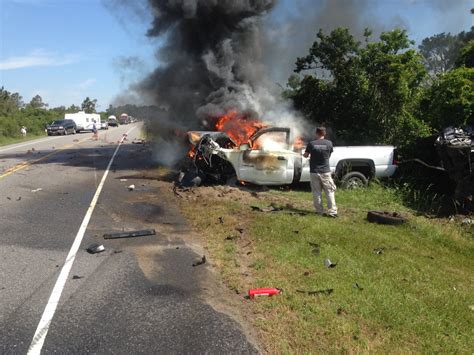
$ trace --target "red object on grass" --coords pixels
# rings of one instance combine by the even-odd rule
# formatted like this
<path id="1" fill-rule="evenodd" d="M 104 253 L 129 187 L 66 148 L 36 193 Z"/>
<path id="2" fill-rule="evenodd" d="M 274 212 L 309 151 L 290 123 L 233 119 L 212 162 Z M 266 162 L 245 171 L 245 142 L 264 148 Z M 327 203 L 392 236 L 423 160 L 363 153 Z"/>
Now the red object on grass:
<path id="1" fill-rule="evenodd" d="M 266 296 L 268 297 L 279 294 L 283 291 L 282 290 L 278 288 L 258 288 L 254 289 L 250 289 L 248 294 L 250 299 L 254 299 L 256 297 Z"/>

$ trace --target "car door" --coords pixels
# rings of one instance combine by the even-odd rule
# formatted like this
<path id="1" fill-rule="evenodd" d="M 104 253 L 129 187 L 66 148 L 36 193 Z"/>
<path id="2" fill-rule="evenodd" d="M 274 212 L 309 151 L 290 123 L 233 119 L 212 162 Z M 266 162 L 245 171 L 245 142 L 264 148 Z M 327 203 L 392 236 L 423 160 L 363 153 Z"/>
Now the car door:
<path id="1" fill-rule="evenodd" d="M 239 177 L 241 180 L 261 185 L 280 185 L 292 183 L 294 176 L 294 161 L 295 153 L 289 149 L 289 129 L 270 128 L 259 131 L 255 136 L 251 138 L 251 145 L 248 150 L 243 150 L 240 155 L 239 168 Z"/>

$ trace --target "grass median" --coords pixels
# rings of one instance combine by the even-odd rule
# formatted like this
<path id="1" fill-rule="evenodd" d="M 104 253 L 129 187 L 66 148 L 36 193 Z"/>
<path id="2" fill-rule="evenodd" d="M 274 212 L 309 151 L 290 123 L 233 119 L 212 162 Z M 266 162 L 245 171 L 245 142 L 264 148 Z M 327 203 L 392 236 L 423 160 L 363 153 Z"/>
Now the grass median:
<path id="1" fill-rule="evenodd" d="M 220 272 L 227 286 L 243 297 L 250 287 L 278 287 L 284 290 L 282 295 L 245 302 L 247 309 L 265 349 L 270 352 L 316 353 L 321 352 L 454 352 L 469 353 L 474 347 L 474 227 L 445 219 L 431 219 L 421 216 L 403 206 L 395 190 L 373 185 L 369 189 L 337 191 L 340 219 L 331 219 L 312 214 L 311 195 L 309 191 L 273 190 L 258 192 L 226 187 L 204 187 L 181 196 L 181 209 L 197 231 L 205 236 L 211 259 Z M 408 223 L 402 226 L 387 226 L 368 223 L 365 218 L 368 210 L 398 210 L 408 218 Z M 267 207 L 270 203 L 283 209 L 278 212 L 261 212 L 250 206 Z M 326 269 L 323 261 L 328 258 L 338 266 Z M 332 293 L 301 293 L 332 289 Z"/>

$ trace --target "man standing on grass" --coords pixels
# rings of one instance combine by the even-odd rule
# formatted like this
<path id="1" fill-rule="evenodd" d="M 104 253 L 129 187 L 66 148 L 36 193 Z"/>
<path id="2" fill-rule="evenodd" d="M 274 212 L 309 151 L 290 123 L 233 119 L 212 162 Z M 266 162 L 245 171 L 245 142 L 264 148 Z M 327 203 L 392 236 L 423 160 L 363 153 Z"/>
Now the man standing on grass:
<path id="1" fill-rule="evenodd" d="M 317 214 L 322 215 L 324 211 L 322 201 L 322 191 L 323 189 L 326 196 L 328 208 L 327 216 L 333 217 L 337 217 L 337 208 L 335 200 L 335 195 L 336 187 L 331 175 L 329 159 L 333 151 L 333 145 L 331 141 L 325 139 L 326 131 L 325 127 L 318 127 L 316 130 L 316 140 L 309 142 L 303 157 L 307 158 L 310 157 L 310 165 L 311 187 L 313 195 L 313 202 Z"/>

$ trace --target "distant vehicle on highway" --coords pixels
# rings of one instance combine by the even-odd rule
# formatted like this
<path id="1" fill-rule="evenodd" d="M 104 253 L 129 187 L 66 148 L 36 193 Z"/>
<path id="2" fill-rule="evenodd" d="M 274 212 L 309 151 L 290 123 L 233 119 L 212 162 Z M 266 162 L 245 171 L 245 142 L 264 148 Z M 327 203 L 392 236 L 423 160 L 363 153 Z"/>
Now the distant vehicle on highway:
<path id="1" fill-rule="evenodd" d="M 76 134 L 77 130 L 76 129 L 76 125 L 74 121 L 69 119 L 61 119 L 63 120 L 59 120 L 53 121 L 49 126 L 48 124 L 46 128 L 48 136 L 55 135 L 59 135 Z"/>
<path id="2" fill-rule="evenodd" d="M 122 113 L 119 118 L 120 125 L 121 124 L 129 124 L 130 122 L 130 116 L 127 114 L 126 113 Z"/>
<path id="3" fill-rule="evenodd" d="M 101 119 L 99 114 L 88 114 L 83 111 L 79 111 L 79 112 L 71 114 L 65 114 L 65 119 L 73 120 L 76 124 L 76 130 L 77 132 L 84 131 L 92 131 L 94 122 L 98 123 L 102 120 Z"/>
<path id="4" fill-rule="evenodd" d="M 108 130 L 109 128 L 109 124 L 107 120 L 101 120 L 100 123 L 100 129 L 103 129 Z"/>
<path id="5" fill-rule="evenodd" d="M 119 124 L 115 116 L 109 116 L 108 120 L 107 123 L 108 121 L 108 126 L 117 127 Z"/>

